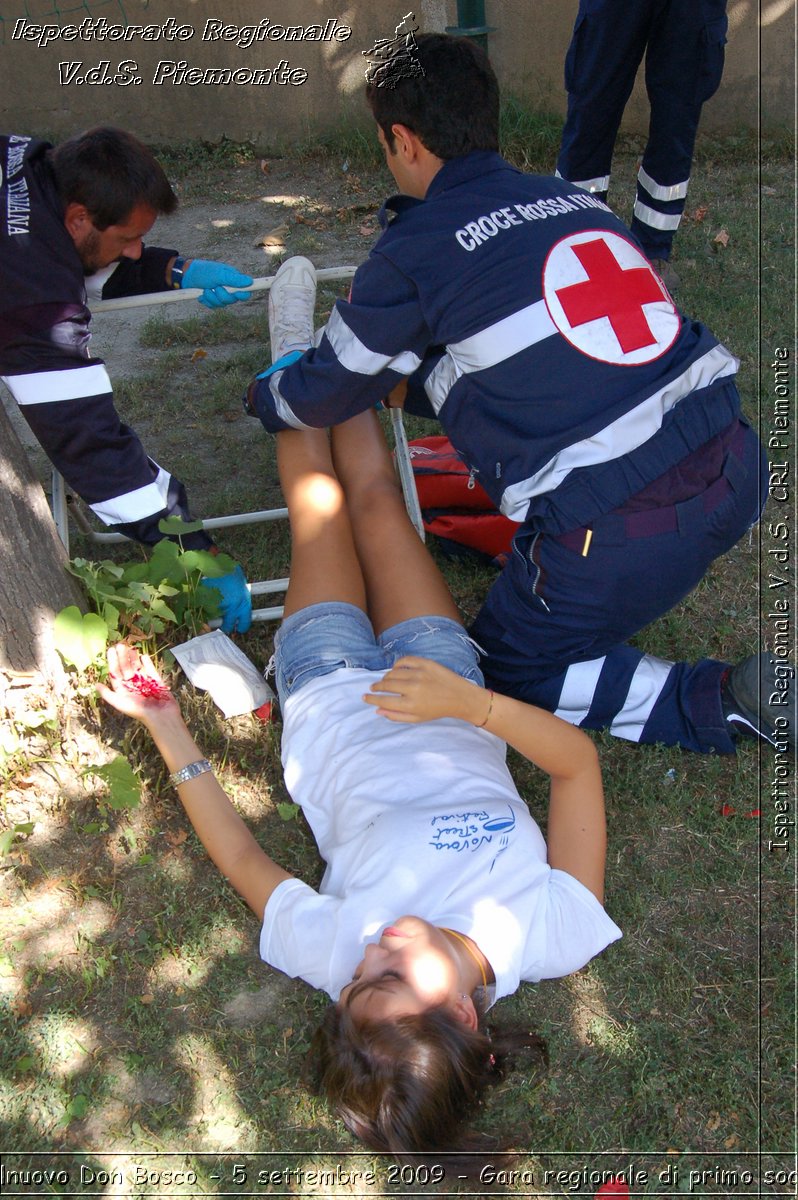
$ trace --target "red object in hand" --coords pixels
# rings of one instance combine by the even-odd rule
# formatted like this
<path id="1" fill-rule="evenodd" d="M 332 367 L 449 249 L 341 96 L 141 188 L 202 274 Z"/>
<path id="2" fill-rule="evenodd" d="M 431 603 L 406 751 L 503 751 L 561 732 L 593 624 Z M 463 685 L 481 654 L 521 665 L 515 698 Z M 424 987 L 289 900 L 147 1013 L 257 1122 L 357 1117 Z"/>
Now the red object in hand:
<path id="1" fill-rule="evenodd" d="M 149 699 L 154 699 L 162 701 L 171 698 L 171 693 L 168 687 L 154 678 L 136 672 L 128 679 L 124 681 L 125 688 L 132 692 L 136 692 L 143 697 Z"/>

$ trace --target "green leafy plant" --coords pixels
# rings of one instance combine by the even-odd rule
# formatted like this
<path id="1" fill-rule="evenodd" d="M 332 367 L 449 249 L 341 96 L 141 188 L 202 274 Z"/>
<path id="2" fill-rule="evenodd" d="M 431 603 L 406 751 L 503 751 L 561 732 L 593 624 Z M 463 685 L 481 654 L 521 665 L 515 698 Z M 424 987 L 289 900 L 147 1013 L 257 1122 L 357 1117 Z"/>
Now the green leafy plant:
<path id="1" fill-rule="evenodd" d="M 225 554 L 214 555 L 205 550 L 184 550 L 179 542 L 165 538 L 154 546 L 151 556 L 147 560 L 123 563 L 106 560 L 97 562 L 81 558 L 73 559 L 69 568 L 82 582 L 94 611 L 83 615 L 75 605 L 62 610 L 55 620 L 55 644 L 65 662 L 82 673 L 92 666 L 103 670 L 105 650 L 108 644 L 126 637 L 153 644 L 170 628 L 186 627 L 194 635 L 210 620 L 219 615 L 219 593 L 203 582 L 234 570 L 235 562 Z M 160 522 L 159 527 L 165 534 L 186 534 L 202 528 L 201 522 L 185 522 L 178 518 L 169 518 Z"/>
<path id="2" fill-rule="evenodd" d="M 119 755 L 106 764 L 93 764 L 84 769 L 81 773 L 83 777 L 91 776 L 99 779 L 108 786 L 108 794 L 102 801 L 113 810 L 127 810 L 137 808 L 141 799 L 141 784 L 127 759 Z"/>
<path id="3" fill-rule="evenodd" d="M 282 802 L 277 804 L 277 810 L 281 819 L 286 822 L 296 820 L 300 811 L 299 805 L 292 802 Z"/>
<path id="4" fill-rule="evenodd" d="M 22 823 L 17 823 L 9 829 L 0 833 L 0 855 L 5 855 L 10 851 L 17 841 L 26 838 L 32 833 L 35 826 L 35 822 L 26 822 Z"/>
<path id="5" fill-rule="evenodd" d="M 105 620 L 96 613 L 83 614 L 76 606 L 70 606 L 57 613 L 54 627 L 55 645 L 65 662 L 82 672 L 92 665 L 100 665 L 108 640 L 108 628 Z"/>

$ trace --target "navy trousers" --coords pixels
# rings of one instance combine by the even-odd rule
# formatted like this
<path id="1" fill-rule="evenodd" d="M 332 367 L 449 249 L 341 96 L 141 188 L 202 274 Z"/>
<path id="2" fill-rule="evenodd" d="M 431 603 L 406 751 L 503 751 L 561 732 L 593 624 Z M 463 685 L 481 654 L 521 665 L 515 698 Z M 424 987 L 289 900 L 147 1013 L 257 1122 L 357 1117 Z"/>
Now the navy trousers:
<path id="1" fill-rule="evenodd" d="M 696 134 L 702 106 L 717 90 L 722 76 L 727 25 L 725 0 L 580 0 L 575 28 L 564 66 L 568 109 L 556 173 L 606 199 L 617 132 L 643 56 L 650 111 L 648 139 L 639 173 L 632 228 L 649 258 L 667 259 L 685 204 Z"/>
<path id="2" fill-rule="evenodd" d="M 470 632 L 486 654 L 481 664 L 488 686 L 554 712 L 571 723 L 592 729 L 608 728 L 612 734 L 635 741 L 677 744 L 694 751 L 732 753 L 735 743 L 721 710 L 720 685 L 727 663 L 706 659 L 694 664 L 669 662 L 628 645 L 627 639 L 677 604 L 697 585 L 714 559 L 729 550 L 759 517 L 767 492 L 766 458 L 755 432 L 742 421 L 727 452 L 720 475 L 698 494 L 676 505 L 640 511 L 620 510 L 597 519 L 592 528 L 554 537 L 522 526 L 514 541 L 514 554 L 491 589 Z"/>

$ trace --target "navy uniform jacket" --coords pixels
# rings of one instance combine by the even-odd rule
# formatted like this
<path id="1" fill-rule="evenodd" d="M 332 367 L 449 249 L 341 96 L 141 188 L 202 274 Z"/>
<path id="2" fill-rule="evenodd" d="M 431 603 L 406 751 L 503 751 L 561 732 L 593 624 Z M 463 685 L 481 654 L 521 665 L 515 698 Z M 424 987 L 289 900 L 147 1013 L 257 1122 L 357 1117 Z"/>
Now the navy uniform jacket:
<path id="1" fill-rule="evenodd" d="M 63 211 L 47 156 L 49 144 L 30 137 L 0 135 L 0 374 L 48 456 L 70 486 L 105 523 L 142 542 L 151 543 L 161 539 L 157 521 L 170 514 L 190 519 L 183 484 L 147 456 L 135 432 L 121 422 L 114 406 L 111 384 L 103 361 L 90 355 L 90 316 L 86 292 L 107 298 L 166 290 L 165 269 L 175 250 L 148 247 L 137 262 L 125 259 L 87 280 L 77 251 L 63 221 Z M 211 545 L 208 535 L 198 531 L 183 540 L 194 547 Z"/>
<path id="2" fill-rule="evenodd" d="M 422 201 L 399 195 L 388 201 L 380 217 L 385 232 L 354 278 L 349 302 L 338 301 L 318 347 L 258 383 L 253 399 L 266 429 L 332 425 L 378 402 L 401 378 L 409 379 L 408 408 L 417 412 L 420 395 L 494 501 L 509 518 L 557 533 L 580 526 L 616 507 L 730 424 L 740 412 L 734 380 L 739 363 L 706 328 L 681 314 L 625 226 L 601 201 L 562 179 L 523 174 L 492 152 L 476 152 L 444 163 Z"/>

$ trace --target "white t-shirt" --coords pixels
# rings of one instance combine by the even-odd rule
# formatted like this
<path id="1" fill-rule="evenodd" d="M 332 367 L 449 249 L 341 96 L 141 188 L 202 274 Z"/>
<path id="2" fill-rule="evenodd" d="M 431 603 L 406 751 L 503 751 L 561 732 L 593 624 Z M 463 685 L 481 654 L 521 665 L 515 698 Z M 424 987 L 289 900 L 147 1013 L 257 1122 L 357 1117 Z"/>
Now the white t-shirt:
<path id="1" fill-rule="evenodd" d="M 282 757 L 287 788 L 306 816 L 327 867 L 318 893 L 297 879 L 281 882 L 267 902 L 260 943 L 261 956 L 273 966 L 327 992 L 335 1001 L 363 955 L 364 943 L 377 940 L 384 927 L 406 913 L 470 936 L 488 958 L 496 978 L 496 1000 L 515 991 L 520 982 L 564 976 L 578 969 L 622 934 L 592 893 L 570 875 L 547 865 L 544 838 L 515 788 L 505 763 L 506 744 L 491 733 L 452 718 L 414 725 L 391 722 L 361 699 L 383 672 L 343 668 L 311 682 L 289 697 L 283 709 Z"/>

